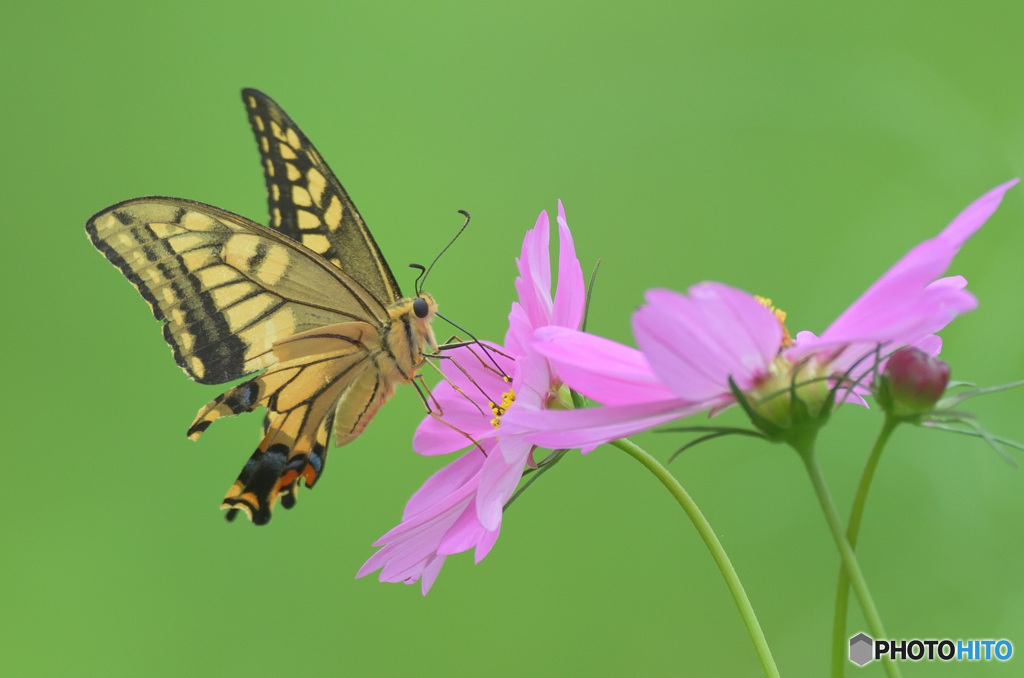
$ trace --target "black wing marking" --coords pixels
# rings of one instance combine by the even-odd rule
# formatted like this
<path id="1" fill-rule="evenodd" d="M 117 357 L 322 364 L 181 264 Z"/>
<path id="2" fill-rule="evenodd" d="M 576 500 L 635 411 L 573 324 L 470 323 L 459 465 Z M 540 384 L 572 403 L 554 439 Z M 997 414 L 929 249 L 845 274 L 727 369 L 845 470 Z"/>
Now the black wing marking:
<path id="1" fill-rule="evenodd" d="M 343 270 L 364 287 L 385 307 L 403 298 L 392 272 L 351 199 L 315 147 L 279 105 L 266 95 L 256 89 L 243 89 L 242 95 L 261 156 L 268 194 L 269 225 L 312 250 Z"/>

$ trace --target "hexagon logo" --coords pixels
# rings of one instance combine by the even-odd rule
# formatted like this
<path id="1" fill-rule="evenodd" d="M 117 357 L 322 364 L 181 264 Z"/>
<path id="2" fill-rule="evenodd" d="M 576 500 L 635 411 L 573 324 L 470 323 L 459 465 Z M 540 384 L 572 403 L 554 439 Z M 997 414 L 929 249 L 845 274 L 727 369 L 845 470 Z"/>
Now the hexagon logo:
<path id="1" fill-rule="evenodd" d="M 851 662 L 859 666 L 863 666 L 873 660 L 873 639 L 862 632 L 850 638 L 849 658 Z"/>

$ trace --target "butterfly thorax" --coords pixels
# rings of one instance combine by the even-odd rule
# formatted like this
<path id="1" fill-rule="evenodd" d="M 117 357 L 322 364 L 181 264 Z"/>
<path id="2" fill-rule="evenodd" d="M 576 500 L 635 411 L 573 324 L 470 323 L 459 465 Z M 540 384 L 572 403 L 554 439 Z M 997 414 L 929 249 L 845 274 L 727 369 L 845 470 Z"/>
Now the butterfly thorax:
<path id="1" fill-rule="evenodd" d="M 387 309 L 390 319 L 389 326 L 382 330 L 382 349 L 393 361 L 403 381 L 410 382 L 425 360 L 424 355 L 437 353 L 438 347 L 431 323 L 437 311 L 437 305 L 432 296 L 426 293 L 420 293 L 417 297 L 402 299 Z"/>
<path id="2" fill-rule="evenodd" d="M 354 341 L 363 347 L 364 357 L 359 366 L 352 365 L 352 377 L 346 388 L 339 393 L 334 418 L 334 441 L 337 446 L 346 444 L 361 433 L 380 407 L 391 397 L 399 383 L 411 383 L 426 359 L 424 354 L 437 352 L 438 346 L 430 323 L 437 310 L 436 302 L 428 295 L 422 294 L 415 298 L 401 300 L 388 307 L 389 320 L 370 334 L 364 331 L 370 326 L 362 322 L 348 323 L 336 326 L 352 340 L 357 332 L 362 336 Z"/>

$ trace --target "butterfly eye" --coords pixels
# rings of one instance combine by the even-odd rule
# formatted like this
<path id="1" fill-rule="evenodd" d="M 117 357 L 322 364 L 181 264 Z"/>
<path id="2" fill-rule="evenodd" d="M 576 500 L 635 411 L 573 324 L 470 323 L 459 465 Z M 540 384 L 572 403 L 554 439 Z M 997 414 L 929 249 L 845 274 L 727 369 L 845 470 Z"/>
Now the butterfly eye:
<path id="1" fill-rule="evenodd" d="M 415 315 L 419 318 L 425 318 L 429 312 L 429 307 L 427 302 L 423 297 L 418 297 L 413 302 L 413 310 Z"/>

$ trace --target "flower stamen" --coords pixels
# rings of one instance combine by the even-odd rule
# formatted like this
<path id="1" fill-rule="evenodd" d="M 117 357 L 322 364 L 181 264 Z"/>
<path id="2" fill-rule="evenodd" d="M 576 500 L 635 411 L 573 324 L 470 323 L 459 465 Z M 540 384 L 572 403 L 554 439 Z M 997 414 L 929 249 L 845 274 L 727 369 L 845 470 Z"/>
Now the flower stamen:
<path id="1" fill-rule="evenodd" d="M 779 350 L 792 346 L 794 342 L 785 324 L 787 313 L 780 309 L 776 308 L 773 304 L 771 299 L 757 295 L 753 295 L 755 299 L 764 306 L 773 312 L 783 331 L 783 336 Z"/>
<path id="2" fill-rule="evenodd" d="M 510 389 L 502 394 L 501 404 L 497 404 L 491 401 L 488 404 L 494 416 L 490 423 L 495 428 L 499 427 L 501 417 L 515 401 L 515 394 L 514 389 Z"/>

